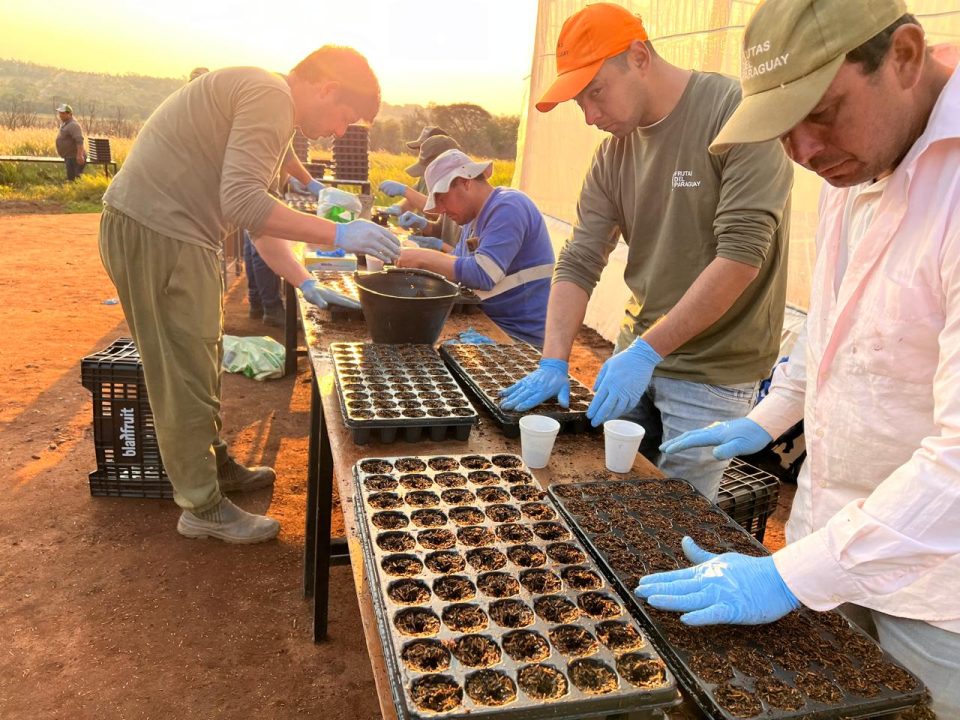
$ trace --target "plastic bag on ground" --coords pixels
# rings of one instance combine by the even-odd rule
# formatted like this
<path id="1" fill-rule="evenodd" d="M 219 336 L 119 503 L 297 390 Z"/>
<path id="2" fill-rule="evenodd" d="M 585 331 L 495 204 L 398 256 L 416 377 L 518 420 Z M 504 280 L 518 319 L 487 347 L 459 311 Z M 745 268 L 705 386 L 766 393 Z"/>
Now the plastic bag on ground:
<path id="1" fill-rule="evenodd" d="M 223 369 L 228 372 L 241 373 L 252 379 L 260 381 L 283 377 L 285 368 L 285 349 L 283 345 L 270 337 L 242 337 L 225 335 L 223 339 L 224 350 Z"/>

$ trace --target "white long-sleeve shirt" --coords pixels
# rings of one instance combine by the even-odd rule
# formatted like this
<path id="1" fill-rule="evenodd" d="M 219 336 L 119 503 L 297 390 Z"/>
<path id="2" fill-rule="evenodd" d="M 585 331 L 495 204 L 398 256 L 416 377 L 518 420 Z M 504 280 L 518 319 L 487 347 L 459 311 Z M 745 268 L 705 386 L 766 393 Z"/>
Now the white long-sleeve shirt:
<path id="1" fill-rule="evenodd" d="M 775 564 L 789 587 L 805 605 L 822 611 L 850 601 L 891 615 L 918 619 L 960 633 L 960 72 L 955 72 L 937 102 L 926 129 L 882 189 L 868 222 L 850 222 L 866 188 L 826 188 L 821 196 L 817 257 L 806 329 L 788 362 L 777 369 L 769 396 L 749 415 L 775 437 L 804 417 L 808 457 L 800 473 L 796 497 L 787 528 L 787 546 L 775 554 Z M 843 249 L 850 249 L 844 266 Z"/>

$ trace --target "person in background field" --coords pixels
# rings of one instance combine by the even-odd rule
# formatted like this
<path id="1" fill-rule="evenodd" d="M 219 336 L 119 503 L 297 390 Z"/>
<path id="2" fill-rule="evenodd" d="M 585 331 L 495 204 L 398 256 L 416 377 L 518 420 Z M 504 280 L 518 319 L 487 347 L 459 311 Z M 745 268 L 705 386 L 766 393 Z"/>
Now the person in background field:
<path id="1" fill-rule="evenodd" d="M 489 185 L 488 178 L 492 172 L 492 162 L 474 162 L 460 150 L 448 150 L 437 157 L 426 169 L 424 176 L 429 193 L 425 206 L 425 211 L 445 214 L 462 227 L 461 237 L 452 254 L 421 248 L 403 249 L 397 265 L 431 270 L 474 290 L 481 299 L 483 312 L 511 337 L 538 346 L 542 344 L 550 279 L 553 270 L 554 254 L 542 215 L 531 200 L 520 191 Z"/>
<path id="2" fill-rule="evenodd" d="M 819 612 L 839 607 L 927 684 L 938 718 L 960 718 L 960 412 L 960 110 L 960 72 L 940 62 L 926 44 L 923 30 L 901 0 L 766 0 L 745 30 L 742 75 L 744 101 L 720 132 L 710 150 L 721 153 L 733 144 L 779 139 L 792 160 L 826 179 L 820 198 L 817 249 L 806 328 L 788 362 L 777 367 L 769 395 L 745 418 L 686 433 L 662 448 L 669 453 L 691 446 L 711 447 L 719 459 L 754 452 L 803 417 L 807 452 L 786 530 L 786 547 L 763 559 L 730 553 L 714 557 L 686 537 L 682 542 L 693 567 L 641 579 L 637 592 L 656 608 L 685 612 L 681 620 L 689 624 L 771 622 L 803 604 Z"/>
<path id="3" fill-rule="evenodd" d="M 558 40 L 558 77 L 536 105 L 544 113 L 561 102 L 574 100 L 584 112 L 585 122 L 611 134 L 599 145 L 581 191 L 573 233 L 558 257 L 549 304 L 541 368 L 504 391 L 502 408 L 524 412 L 555 396 L 565 407 L 569 401 L 568 358 L 591 294 L 621 234 L 629 249 L 624 277 L 631 294 L 614 355 L 601 368 L 587 415 L 595 426 L 620 416 L 635 421 L 647 430 L 640 450 L 668 476 L 687 478 L 708 498 L 715 499 L 726 462 L 719 462 L 708 452 L 694 450 L 677 456 L 660 456 L 657 445 L 717 417 L 740 418 L 752 407 L 760 380 L 768 376 L 778 356 L 786 292 L 787 225 L 792 169 L 777 143 L 737 147 L 720 157 L 709 155 L 707 145 L 741 100 L 737 81 L 718 74 L 688 71 L 665 62 L 649 41 L 641 19 L 619 6 L 597 2 L 566 19 Z"/>
<path id="4" fill-rule="evenodd" d="M 248 228 L 253 236 L 305 242 L 394 261 L 400 252 L 397 238 L 389 231 L 363 219 L 340 225 L 291 209 L 271 195 L 297 127 L 309 138 L 343 134 L 349 124 L 375 118 L 380 104 L 380 85 L 364 57 L 350 48 L 326 46 L 310 54 L 285 76 L 252 67 L 222 68 L 202 75 L 169 96 L 144 124 L 124 164 L 105 193 L 99 240 L 102 261 L 118 292 L 124 314 L 139 351 L 162 457 L 182 512 L 176 529 L 187 537 L 212 537 L 239 544 L 271 540 L 280 530 L 276 520 L 242 511 L 222 494 L 234 490 L 248 490 L 273 484 L 275 474 L 271 468 L 246 468 L 231 457 L 220 435 L 223 292 L 219 258 L 225 234 L 235 228 Z M 313 279 L 305 279 L 299 288 L 307 300 L 326 307 L 326 302 Z"/>
<path id="5" fill-rule="evenodd" d="M 410 209 L 422 210 L 427 190 L 426 185 L 421 175 L 412 189 L 400 182 L 388 180 L 381 184 L 380 190 L 389 196 L 401 198 L 398 204 L 394 206 L 392 214 L 398 215 Z M 423 145 L 428 139 L 438 136 L 449 136 L 445 130 L 438 126 L 425 126 L 421 131 L 419 137 L 414 140 L 406 142 L 406 147 L 414 152 L 419 153 Z"/>
<path id="6" fill-rule="evenodd" d="M 460 234 L 460 226 L 445 214 L 437 215 L 435 220 L 431 220 L 411 210 L 400 213 L 397 222 L 401 227 L 414 233 L 409 239 L 424 248 L 439 250 L 451 249 L 457 244 Z M 426 167 L 443 152 L 453 149 L 460 150 L 459 144 L 451 137 L 444 135 L 433 135 L 424 141 L 420 147 L 417 162 L 405 169 L 409 175 L 418 178 L 417 187 L 426 184 L 423 178 Z M 404 192 L 410 196 L 413 206 L 422 211 L 426 201 L 426 196 L 418 191 L 403 186 Z M 390 187 L 396 191 L 390 184 L 401 185 L 395 181 L 388 180 L 381 183 L 381 188 Z"/>
<path id="7" fill-rule="evenodd" d="M 86 157 L 83 129 L 73 115 L 72 107 L 68 104 L 61 104 L 56 109 L 60 122 L 59 128 L 55 143 L 58 155 L 64 159 L 67 180 L 73 182 L 85 169 Z"/>

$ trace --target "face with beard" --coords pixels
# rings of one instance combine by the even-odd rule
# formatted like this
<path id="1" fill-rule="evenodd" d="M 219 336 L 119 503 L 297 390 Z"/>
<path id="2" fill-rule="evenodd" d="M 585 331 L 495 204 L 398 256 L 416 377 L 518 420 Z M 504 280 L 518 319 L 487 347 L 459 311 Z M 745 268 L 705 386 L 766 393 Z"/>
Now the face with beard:
<path id="1" fill-rule="evenodd" d="M 795 162 L 814 172 L 834 187 L 847 187 L 878 179 L 892 172 L 922 131 L 926 120 L 917 117 L 917 105 L 914 93 L 923 63 L 923 53 L 905 52 L 895 41 L 880 66 L 874 73 L 865 74 L 861 65 L 845 61 L 820 101 L 804 120 L 780 138 L 787 155 Z"/>

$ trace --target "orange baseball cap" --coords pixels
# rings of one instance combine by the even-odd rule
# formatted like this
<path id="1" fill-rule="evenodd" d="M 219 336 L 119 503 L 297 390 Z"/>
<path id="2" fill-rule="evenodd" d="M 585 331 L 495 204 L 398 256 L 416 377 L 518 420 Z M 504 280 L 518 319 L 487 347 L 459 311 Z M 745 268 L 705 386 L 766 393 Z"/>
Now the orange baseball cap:
<path id="1" fill-rule="evenodd" d="M 564 23 L 557 42 L 556 59 L 558 77 L 535 105 L 540 112 L 548 112 L 558 104 L 572 99 L 590 83 L 604 61 L 626 50 L 634 40 L 646 41 L 648 37 L 640 17 L 631 13 L 621 6 L 609 3 L 597 3 L 588 6 L 568 18 Z"/>

